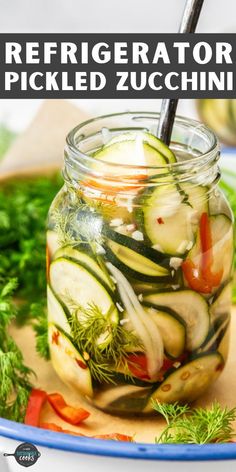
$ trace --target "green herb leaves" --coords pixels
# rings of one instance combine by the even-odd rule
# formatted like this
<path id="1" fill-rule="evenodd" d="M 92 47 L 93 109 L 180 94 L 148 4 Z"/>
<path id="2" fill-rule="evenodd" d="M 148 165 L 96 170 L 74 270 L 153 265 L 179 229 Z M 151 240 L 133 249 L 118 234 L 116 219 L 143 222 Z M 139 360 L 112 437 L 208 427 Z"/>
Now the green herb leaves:
<path id="1" fill-rule="evenodd" d="M 235 435 L 232 422 L 236 419 L 236 408 L 230 409 L 226 407 L 221 407 L 218 402 L 213 403 L 210 409 L 198 408 L 191 410 L 188 405 L 179 405 L 178 403 L 170 404 L 162 404 L 157 401 L 153 403 L 153 409 L 165 418 L 167 425 L 159 438 L 155 438 L 157 443 L 175 443 L 202 444 L 213 443 L 230 442 Z"/>
<path id="2" fill-rule="evenodd" d="M 9 325 L 16 315 L 16 309 L 14 305 L 12 297 L 17 287 L 17 281 L 14 277 L 10 279 L 0 279 L 0 415 L 16 421 L 22 421 L 27 404 L 30 387 L 29 377 L 30 371 L 24 364 L 23 358 L 22 354 L 15 343 L 13 339 L 8 332 Z"/>
<path id="3" fill-rule="evenodd" d="M 98 306 L 91 304 L 86 308 L 78 306 L 74 306 L 74 310 L 71 318 L 72 336 L 81 353 L 85 353 L 88 357 L 87 361 L 93 378 L 97 381 L 111 383 L 115 370 L 121 369 L 127 376 L 131 376 L 127 364 L 127 354 L 128 348 L 133 348 L 136 346 L 140 346 L 140 342 L 133 332 L 126 330 L 123 326 L 116 322 L 114 323 L 112 319 L 112 313 L 103 314 Z"/>

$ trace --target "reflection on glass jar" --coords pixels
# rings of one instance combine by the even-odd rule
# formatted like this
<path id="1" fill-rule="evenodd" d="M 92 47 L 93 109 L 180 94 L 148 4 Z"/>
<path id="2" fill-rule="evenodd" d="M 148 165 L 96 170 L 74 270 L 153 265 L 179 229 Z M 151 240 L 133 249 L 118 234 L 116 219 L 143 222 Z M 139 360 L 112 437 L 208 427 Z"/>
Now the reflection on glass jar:
<path id="1" fill-rule="evenodd" d="M 152 413 L 152 399 L 164 402 L 191 402 L 203 393 L 219 376 L 227 359 L 229 334 L 233 248 L 233 230 L 231 210 L 217 186 L 220 177 L 218 165 L 219 151 L 215 136 L 204 125 L 185 119 L 176 119 L 170 150 L 154 136 L 159 116 L 152 113 L 126 113 L 99 118 L 85 123 L 69 133 L 65 150 L 64 186 L 53 202 L 49 213 L 47 239 L 48 245 L 48 306 L 49 340 L 52 363 L 61 379 L 102 410 L 117 414 Z"/>

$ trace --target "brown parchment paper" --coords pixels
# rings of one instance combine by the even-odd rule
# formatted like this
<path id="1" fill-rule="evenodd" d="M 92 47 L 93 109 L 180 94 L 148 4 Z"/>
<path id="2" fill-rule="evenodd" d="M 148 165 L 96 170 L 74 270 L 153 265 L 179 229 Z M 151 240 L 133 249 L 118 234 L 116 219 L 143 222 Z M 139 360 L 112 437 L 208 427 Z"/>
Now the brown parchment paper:
<path id="1" fill-rule="evenodd" d="M 43 104 L 31 125 L 15 142 L 0 165 L 0 180 L 5 178 L 25 175 L 35 173 L 45 173 L 60 167 L 62 163 L 63 150 L 66 135 L 69 130 L 87 118 L 86 114 L 72 104 L 63 100 L 47 100 Z M 34 384 L 50 393 L 56 391 L 62 393 L 67 402 L 75 406 L 86 406 L 92 414 L 82 427 L 74 427 L 62 421 L 47 404 L 43 408 L 41 422 L 54 422 L 67 429 L 73 430 L 88 435 L 92 435 L 117 432 L 134 436 L 136 441 L 147 442 L 154 442 L 155 437 L 159 435 L 165 423 L 159 417 L 149 418 L 119 418 L 104 413 L 86 404 L 78 395 L 63 384 L 54 371 L 50 362 L 45 362 L 36 354 L 34 334 L 31 328 L 27 327 L 19 329 L 13 326 L 11 330 L 16 341 L 23 352 L 26 364 L 36 372 L 38 378 L 33 380 Z M 229 407 L 236 406 L 236 306 L 232 311 L 231 346 L 229 359 L 226 367 L 218 381 L 195 405 L 208 406 L 215 400 Z"/>
<path id="2" fill-rule="evenodd" d="M 69 131 L 81 122 L 88 119 L 88 115 L 83 111 L 66 100 L 45 100 L 39 110 L 29 127 L 21 134 L 16 139 L 0 163 L 0 180 L 6 178 L 35 173 L 47 172 L 55 170 L 62 166 L 65 141 L 66 136 Z"/>
<path id="3" fill-rule="evenodd" d="M 117 432 L 130 435 L 134 435 L 135 440 L 141 442 L 150 443 L 154 442 L 156 436 L 159 436 L 165 423 L 159 417 L 147 418 L 140 417 L 126 418 L 115 417 L 104 413 L 88 405 L 84 400 L 62 383 L 54 371 L 50 362 L 46 362 L 39 357 L 35 350 L 34 332 L 28 326 L 21 329 L 13 328 L 13 335 L 17 343 L 24 353 L 25 361 L 37 374 L 37 378 L 35 384 L 49 393 L 55 392 L 59 392 L 63 395 L 67 402 L 75 406 L 83 406 L 91 412 L 91 416 L 86 421 L 83 426 L 75 427 L 69 425 L 59 418 L 53 411 L 49 405 L 45 406 L 42 412 L 42 422 L 53 422 L 67 429 L 73 430 L 88 435 L 93 435 Z M 208 407 L 216 400 L 229 407 L 236 407 L 236 307 L 233 307 L 232 314 L 230 352 L 229 359 L 223 372 L 217 381 L 202 398 L 197 401 L 194 405 Z"/>

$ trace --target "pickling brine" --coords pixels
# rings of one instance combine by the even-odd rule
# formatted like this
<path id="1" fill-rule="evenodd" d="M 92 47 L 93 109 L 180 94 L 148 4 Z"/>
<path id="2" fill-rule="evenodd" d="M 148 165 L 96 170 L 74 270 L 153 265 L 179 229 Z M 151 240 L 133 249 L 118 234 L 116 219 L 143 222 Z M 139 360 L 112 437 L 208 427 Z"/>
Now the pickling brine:
<path id="1" fill-rule="evenodd" d="M 54 368 L 63 381 L 99 408 L 114 414 L 152 413 L 152 400 L 157 399 L 161 402 L 192 402 L 206 391 L 220 375 L 227 361 L 230 327 L 231 287 L 233 252 L 233 217 L 227 201 L 217 186 L 220 175 L 218 166 L 219 148 L 214 134 L 204 126 L 190 120 L 176 119 L 170 148 L 154 136 L 159 116 L 152 113 L 126 113 L 99 118 L 85 123 L 69 133 L 65 150 L 64 186 L 54 200 L 49 213 L 47 237 L 48 275 L 48 327 L 51 358 Z"/>

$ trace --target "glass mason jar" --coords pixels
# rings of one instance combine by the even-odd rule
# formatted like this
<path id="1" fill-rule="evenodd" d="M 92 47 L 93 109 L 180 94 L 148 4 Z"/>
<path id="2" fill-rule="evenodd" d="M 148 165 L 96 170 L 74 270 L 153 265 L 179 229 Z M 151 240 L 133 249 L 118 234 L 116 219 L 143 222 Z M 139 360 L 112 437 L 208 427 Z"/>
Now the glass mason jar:
<path id="1" fill-rule="evenodd" d="M 152 413 L 152 399 L 164 402 L 193 402 L 217 379 L 224 367 L 228 355 L 233 251 L 233 216 L 225 198 L 217 186 L 220 176 L 218 164 L 219 148 L 215 135 L 206 127 L 198 122 L 178 117 L 175 122 L 170 150 L 154 137 L 160 115 L 153 113 L 134 112 L 100 117 L 81 124 L 68 135 L 65 149 L 64 186 L 53 201 L 49 213 L 47 238 L 48 250 L 48 306 L 49 340 L 52 364 L 61 379 L 99 408 L 114 414 Z"/>

